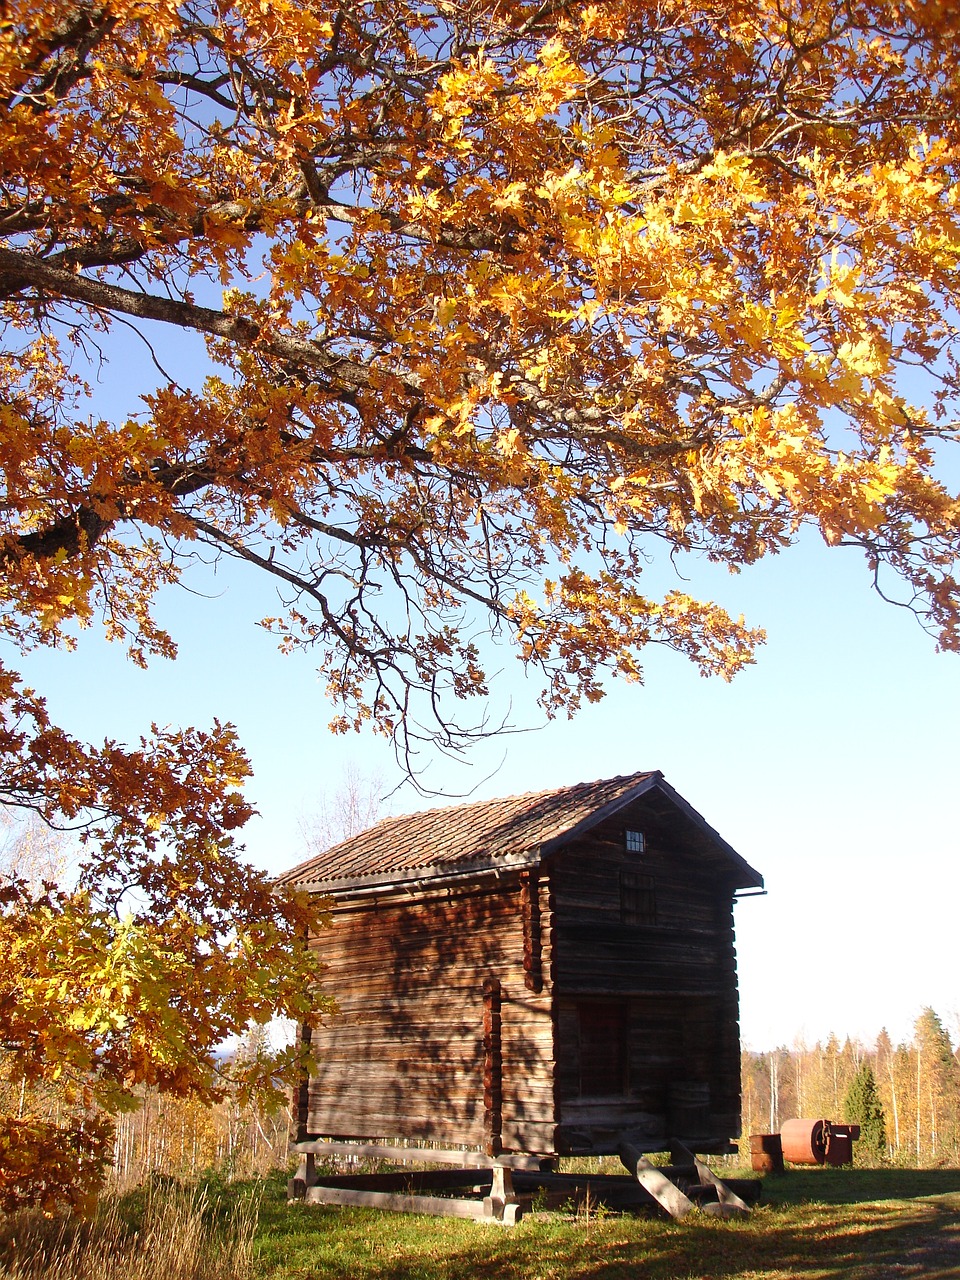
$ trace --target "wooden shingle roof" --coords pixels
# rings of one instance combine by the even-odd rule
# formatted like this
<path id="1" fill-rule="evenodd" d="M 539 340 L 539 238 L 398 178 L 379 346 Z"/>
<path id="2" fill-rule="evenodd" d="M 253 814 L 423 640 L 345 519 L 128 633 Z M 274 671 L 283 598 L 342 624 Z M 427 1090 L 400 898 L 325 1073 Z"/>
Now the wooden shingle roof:
<path id="1" fill-rule="evenodd" d="M 744 885 L 762 884 L 762 880 L 665 781 L 657 770 L 533 793 L 436 809 L 390 818 L 302 863 L 280 876 L 279 882 L 319 891 L 369 884 L 398 883 L 429 879 L 463 870 L 532 865 L 561 844 L 596 824 L 654 788 L 664 792 L 716 842 L 747 873 Z"/>

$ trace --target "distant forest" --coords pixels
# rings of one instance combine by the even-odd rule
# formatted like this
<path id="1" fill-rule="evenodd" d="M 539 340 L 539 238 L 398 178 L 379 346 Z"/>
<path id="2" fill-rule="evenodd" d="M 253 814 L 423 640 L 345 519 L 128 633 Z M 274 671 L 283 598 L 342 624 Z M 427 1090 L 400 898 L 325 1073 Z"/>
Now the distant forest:
<path id="1" fill-rule="evenodd" d="M 860 1160 L 924 1166 L 960 1164 L 960 1059 L 938 1014 L 927 1006 L 916 1020 L 911 1041 L 895 1045 L 884 1029 L 872 1046 L 831 1035 L 825 1043 L 799 1044 L 764 1052 L 742 1052 L 742 1120 L 745 1139 L 750 1133 L 778 1132 L 784 1120 L 799 1117 L 865 1122 L 869 1131 L 858 1148 Z"/>

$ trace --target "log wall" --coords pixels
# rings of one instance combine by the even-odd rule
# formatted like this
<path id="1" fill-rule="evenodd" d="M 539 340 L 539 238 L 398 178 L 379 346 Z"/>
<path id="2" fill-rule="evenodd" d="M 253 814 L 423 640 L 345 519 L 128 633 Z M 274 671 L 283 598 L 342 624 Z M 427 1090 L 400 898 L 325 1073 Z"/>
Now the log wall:
<path id="1" fill-rule="evenodd" d="M 555 853 L 550 869 L 555 936 L 555 984 L 560 1125 L 558 1148 L 578 1151 L 615 1149 L 616 1135 L 626 1129 L 648 1146 L 675 1136 L 716 1145 L 740 1134 L 739 1014 L 733 927 L 733 886 L 729 864 L 688 820 L 655 799 L 643 800 Z M 597 1089 L 596 1049 L 589 1046 L 590 1062 L 581 1062 L 581 1041 L 602 1015 L 623 1020 L 626 1060 L 620 1089 L 607 1082 Z M 644 832 L 645 852 L 628 853 L 625 846 L 626 828 Z M 637 875 L 643 885 L 642 916 L 648 923 L 637 924 Z M 621 901 L 621 883 L 628 885 L 626 904 Z"/>
<path id="2" fill-rule="evenodd" d="M 450 1144 L 468 1143 L 488 1151 L 552 1151 L 555 1125 L 553 1070 L 554 1035 L 548 977 L 551 963 L 549 898 L 537 875 L 527 873 L 458 888 L 418 890 L 416 899 L 396 891 L 334 905 L 331 928 L 312 941 L 318 958 L 326 967 L 322 983 L 339 1001 L 340 1011 L 313 1033 L 313 1046 L 320 1063 L 320 1074 L 310 1082 L 304 1127 L 309 1135 L 350 1138 L 401 1138 Z"/>

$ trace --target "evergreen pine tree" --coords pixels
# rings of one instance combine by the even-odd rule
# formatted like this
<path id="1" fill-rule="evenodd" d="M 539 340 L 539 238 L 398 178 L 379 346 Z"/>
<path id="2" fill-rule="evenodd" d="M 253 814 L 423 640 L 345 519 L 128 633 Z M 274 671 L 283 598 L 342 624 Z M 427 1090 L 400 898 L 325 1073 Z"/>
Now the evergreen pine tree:
<path id="1" fill-rule="evenodd" d="M 881 1103 L 873 1070 L 868 1062 L 864 1060 L 849 1087 L 844 1100 L 844 1114 L 846 1122 L 860 1125 L 860 1137 L 855 1149 L 863 1161 L 871 1163 L 884 1160 L 887 1154 L 887 1145 L 884 1110 Z"/>

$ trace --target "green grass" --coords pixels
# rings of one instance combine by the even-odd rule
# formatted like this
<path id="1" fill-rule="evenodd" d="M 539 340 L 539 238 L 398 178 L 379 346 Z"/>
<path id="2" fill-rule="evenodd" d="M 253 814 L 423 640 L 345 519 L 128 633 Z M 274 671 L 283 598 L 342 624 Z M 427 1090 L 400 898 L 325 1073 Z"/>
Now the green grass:
<path id="1" fill-rule="evenodd" d="M 268 1183 L 262 1202 L 252 1275 L 257 1280 L 518 1280 L 791 1280 L 889 1280 L 894 1277 L 952 1280 L 960 1279 L 960 1170 L 811 1170 L 795 1170 L 765 1183 L 764 1203 L 744 1222 L 723 1222 L 697 1216 L 678 1223 L 651 1218 L 531 1216 L 510 1230 L 492 1224 L 316 1206 L 288 1206 L 280 1183 Z"/>
<path id="2" fill-rule="evenodd" d="M 0 1219 L 0 1280 L 250 1280 L 798 1280 L 960 1280 L 960 1170 L 810 1170 L 795 1170 L 764 1183 L 765 1202 L 743 1221 L 725 1222 L 694 1214 L 681 1223 L 654 1217 L 615 1217 L 577 1212 L 529 1215 L 515 1228 L 475 1222 L 286 1203 L 285 1181 L 279 1178 L 253 1184 L 206 1183 L 197 1188 L 157 1185 L 147 1192 L 105 1200 L 96 1221 L 84 1224 L 72 1219 L 48 1221 L 29 1215 Z"/>

